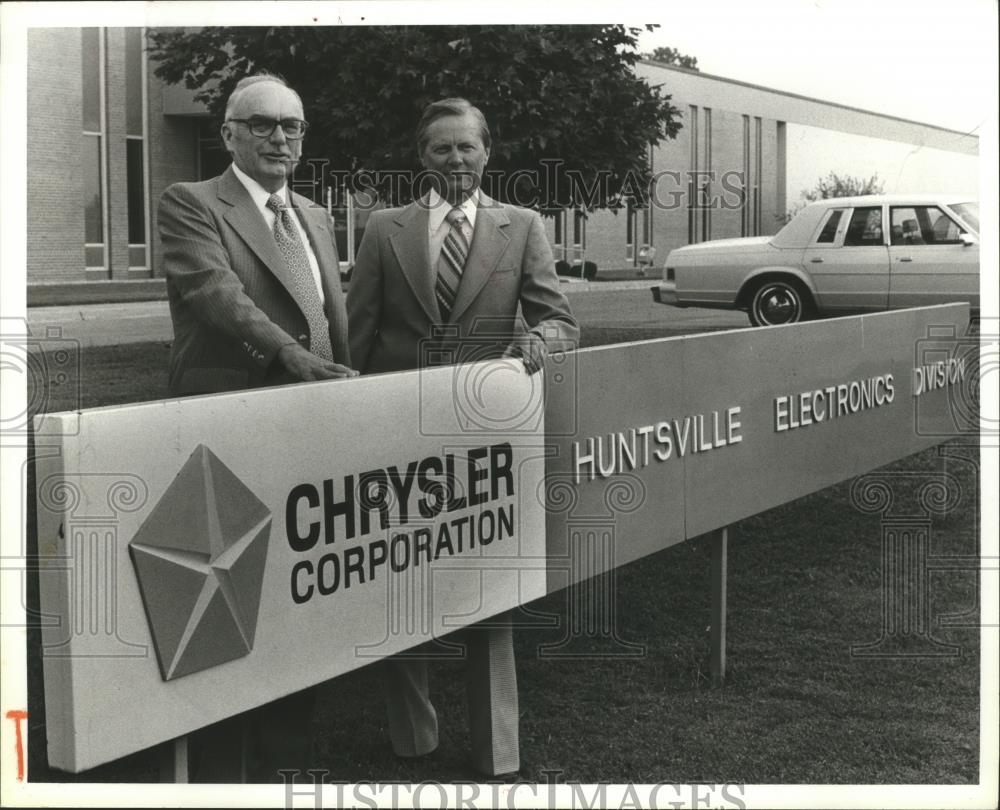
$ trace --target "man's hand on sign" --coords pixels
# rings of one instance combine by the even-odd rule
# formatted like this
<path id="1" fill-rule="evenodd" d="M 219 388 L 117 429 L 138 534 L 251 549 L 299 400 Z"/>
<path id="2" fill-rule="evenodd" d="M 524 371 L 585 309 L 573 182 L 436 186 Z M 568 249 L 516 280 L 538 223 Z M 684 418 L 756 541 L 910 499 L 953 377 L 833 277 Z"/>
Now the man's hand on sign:
<path id="1" fill-rule="evenodd" d="M 543 368 L 547 354 L 547 347 L 543 338 L 533 331 L 516 336 L 504 353 L 503 357 L 512 357 L 521 359 L 526 371 L 530 375 L 536 373 Z"/>
<path id="2" fill-rule="evenodd" d="M 359 372 L 344 365 L 318 357 L 296 343 L 290 343 L 280 348 L 277 354 L 278 359 L 290 374 L 303 381 L 311 381 L 346 378 L 358 376 Z"/>

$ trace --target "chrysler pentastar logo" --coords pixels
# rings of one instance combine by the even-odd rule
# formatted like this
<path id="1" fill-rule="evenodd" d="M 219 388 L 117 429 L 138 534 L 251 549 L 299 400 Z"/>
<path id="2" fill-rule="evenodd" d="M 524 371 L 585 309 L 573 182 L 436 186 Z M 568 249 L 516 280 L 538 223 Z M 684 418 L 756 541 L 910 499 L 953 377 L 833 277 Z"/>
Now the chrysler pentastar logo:
<path id="1" fill-rule="evenodd" d="M 271 523 L 271 511 L 204 445 L 199 444 L 141 526 L 129 546 L 163 680 L 170 680 L 247 655 L 253 647 Z"/>

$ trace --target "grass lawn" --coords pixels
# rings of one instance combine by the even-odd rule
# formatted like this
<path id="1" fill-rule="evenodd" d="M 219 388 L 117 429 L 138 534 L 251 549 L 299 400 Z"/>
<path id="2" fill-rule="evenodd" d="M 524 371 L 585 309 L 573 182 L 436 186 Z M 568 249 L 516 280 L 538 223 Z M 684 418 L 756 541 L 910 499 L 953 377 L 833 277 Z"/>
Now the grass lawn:
<path id="1" fill-rule="evenodd" d="M 728 679 L 721 690 L 708 686 L 709 548 L 702 538 L 679 544 L 614 572 L 614 634 L 577 637 L 558 649 L 573 656 L 551 657 L 568 622 L 578 621 L 568 590 L 553 594 L 517 612 L 523 626 L 516 633 L 519 674 L 522 764 L 529 778 L 545 782 L 544 771 L 557 772 L 559 781 L 608 782 L 884 783 L 975 784 L 979 765 L 979 609 L 977 569 L 929 571 L 933 637 L 957 647 L 952 657 L 859 657 L 851 647 L 877 641 L 882 629 L 882 521 L 851 506 L 849 481 L 735 524 L 729 534 Z M 380 689 L 367 667 L 321 685 L 313 728 L 319 757 L 315 765 L 339 780 L 451 781 L 472 778 L 464 759 L 468 745 L 460 664 L 434 664 L 432 686 L 441 723 L 441 747 L 429 760 L 409 764 L 392 757 Z M 931 558 L 977 555 L 979 528 L 978 449 L 952 442 L 896 462 L 885 471 L 906 471 L 913 491 L 896 492 L 916 502 L 916 488 L 949 474 L 962 485 L 956 506 L 929 520 Z M 80 359 L 81 407 L 135 402 L 165 397 L 168 347 L 160 343 L 83 350 Z M 33 781 L 158 781 L 156 751 L 142 752 L 77 776 L 51 771 L 46 764 L 38 629 L 29 632 L 29 779 Z M 584 329 L 584 346 L 669 335 L 669 329 Z M 50 412 L 75 407 L 75 396 L 68 386 L 45 404 Z M 33 504 L 28 518 L 29 549 L 35 545 Z M 29 581 L 29 609 L 37 606 L 37 584 Z"/>

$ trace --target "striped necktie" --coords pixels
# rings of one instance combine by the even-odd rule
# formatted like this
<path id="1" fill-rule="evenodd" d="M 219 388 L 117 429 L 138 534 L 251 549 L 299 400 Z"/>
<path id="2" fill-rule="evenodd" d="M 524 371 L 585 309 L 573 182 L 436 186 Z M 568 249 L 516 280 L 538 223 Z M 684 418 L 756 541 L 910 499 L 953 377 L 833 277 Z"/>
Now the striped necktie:
<path id="1" fill-rule="evenodd" d="M 435 291 L 442 319 L 448 321 L 454 304 L 462 274 L 468 256 L 469 245 L 462 227 L 467 218 L 461 208 L 455 207 L 445 216 L 451 227 L 445 239 L 437 265 L 437 277 Z"/>
<path id="2" fill-rule="evenodd" d="M 329 334 L 329 326 L 312 272 L 304 245 L 292 219 L 292 215 L 281 196 L 276 193 L 270 196 L 265 206 L 276 214 L 273 231 L 279 250 L 292 277 L 308 324 L 310 335 L 310 352 L 326 360 L 334 360 Z"/>

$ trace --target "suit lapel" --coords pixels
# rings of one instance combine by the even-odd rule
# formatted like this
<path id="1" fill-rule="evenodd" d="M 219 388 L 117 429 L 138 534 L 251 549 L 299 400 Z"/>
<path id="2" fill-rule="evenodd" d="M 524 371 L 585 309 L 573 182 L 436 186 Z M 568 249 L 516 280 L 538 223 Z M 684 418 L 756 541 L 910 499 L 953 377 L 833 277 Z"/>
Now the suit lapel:
<path id="1" fill-rule="evenodd" d="M 268 229 L 266 223 L 249 194 L 230 168 L 220 177 L 218 195 L 219 199 L 231 207 L 224 214 L 225 219 L 286 289 L 304 312 L 305 307 L 297 292 L 297 287 L 280 253 L 273 235 Z"/>
<path id="2" fill-rule="evenodd" d="M 469 254 L 451 313 L 451 320 L 456 321 L 475 299 L 484 286 L 506 250 L 510 239 L 503 229 L 508 225 L 510 220 L 504 208 L 480 191 L 480 200 L 477 208 L 475 228 Z"/>
<path id="3" fill-rule="evenodd" d="M 428 252 L 428 212 L 425 206 L 414 202 L 402 209 L 395 221 L 398 229 L 390 235 L 389 240 L 403 275 L 429 319 L 437 324 L 441 319 L 434 291 L 435 275 L 429 265 Z"/>

